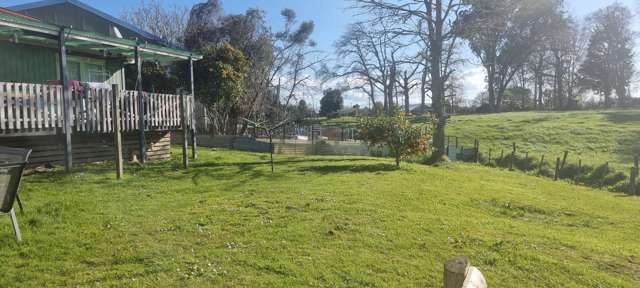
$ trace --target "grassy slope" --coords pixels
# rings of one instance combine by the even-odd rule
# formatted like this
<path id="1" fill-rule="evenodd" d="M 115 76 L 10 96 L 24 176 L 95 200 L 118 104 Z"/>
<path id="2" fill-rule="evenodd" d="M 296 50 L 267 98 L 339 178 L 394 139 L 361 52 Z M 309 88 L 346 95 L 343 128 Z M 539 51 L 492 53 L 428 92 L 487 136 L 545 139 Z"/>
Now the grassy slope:
<path id="1" fill-rule="evenodd" d="M 178 170 L 176 162 L 152 165 L 144 171 L 129 167 L 125 181 L 116 182 L 110 170 L 96 164 L 70 176 L 50 174 L 27 177 L 22 194 L 27 211 L 19 216 L 26 241 L 19 246 L 14 242 L 7 217 L 0 219 L 0 256 L 3 268 L 0 287 L 17 285 L 24 287 L 59 286 L 202 286 L 314 286 L 437 287 L 441 285 L 442 264 L 449 256 L 468 255 L 495 287 L 637 287 L 640 282 L 640 228 L 637 224 L 640 200 L 510 172 L 471 165 L 453 164 L 438 168 L 408 164 L 398 171 L 393 169 L 390 160 L 358 158 L 279 158 L 275 176 L 270 174 L 265 155 L 224 151 L 201 150 L 200 159 L 188 173 Z"/>
<path id="2" fill-rule="evenodd" d="M 570 159 L 574 164 L 580 157 L 586 164 L 601 165 L 608 161 L 617 168 L 624 168 L 627 173 L 634 155 L 640 155 L 640 110 L 612 110 L 608 111 L 558 112 L 530 112 L 459 116 L 454 116 L 446 134 L 463 137 L 465 146 L 471 147 L 475 137 L 481 140 L 481 149 L 486 153 L 489 148 L 493 148 L 494 156 L 500 153 L 501 148 L 507 153 L 511 150 L 511 143 L 515 141 L 523 152 L 528 151 L 533 156 L 539 157 L 544 153 L 548 159 L 554 159 L 561 156 L 564 150 L 570 151 Z"/>

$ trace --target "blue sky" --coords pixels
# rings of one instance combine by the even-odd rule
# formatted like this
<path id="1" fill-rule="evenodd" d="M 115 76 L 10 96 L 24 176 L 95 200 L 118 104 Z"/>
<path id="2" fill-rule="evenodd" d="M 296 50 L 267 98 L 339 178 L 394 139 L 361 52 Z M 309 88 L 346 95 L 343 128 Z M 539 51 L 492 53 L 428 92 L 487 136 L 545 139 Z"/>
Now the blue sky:
<path id="1" fill-rule="evenodd" d="M 348 23 L 353 22 L 355 12 L 347 8 L 352 4 L 350 0 L 221 0 L 226 13 L 233 14 L 242 13 L 249 8 L 260 8 L 266 12 L 268 20 L 274 29 L 278 29 L 282 22 L 279 12 L 285 8 L 291 8 L 295 10 L 300 20 L 313 20 L 316 24 L 316 30 L 313 36 L 321 49 L 331 53 L 333 43 L 338 39 L 345 29 Z M 484 89 L 484 76 L 482 69 L 468 65 L 461 70 L 464 80 L 465 94 L 466 98 L 472 98 Z M 574 16 L 581 17 L 617 1 L 615 0 L 567 0 L 567 10 Z M 131 5 L 137 5 L 138 0 L 80 0 L 94 7 L 115 16 L 120 16 L 124 10 Z M 171 6 L 176 4 L 188 7 L 206 0 L 160 0 L 164 5 Z M 0 0 L 0 6 L 5 7 L 32 2 L 32 0 Z M 347 95 L 346 103 L 363 103 L 365 99 L 363 95 Z M 635 12 L 639 6 L 637 0 L 617 0 L 629 7 Z M 640 25 L 640 18 L 635 22 Z"/>

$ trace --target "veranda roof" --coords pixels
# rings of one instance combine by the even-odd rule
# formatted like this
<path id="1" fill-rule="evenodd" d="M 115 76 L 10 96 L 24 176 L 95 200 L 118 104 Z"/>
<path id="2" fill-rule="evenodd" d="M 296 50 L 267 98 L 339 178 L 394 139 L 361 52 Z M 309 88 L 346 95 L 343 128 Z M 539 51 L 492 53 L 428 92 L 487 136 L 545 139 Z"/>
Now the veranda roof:
<path id="1" fill-rule="evenodd" d="M 109 37 L 90 32 L 82 31 L 70 28 L 66 28 L 65 46 L 75 52 L 107 57 L 124 57 L 128 59 L 134 58 L 135 48 L 139 45 L 142 59 L 152 59 L 162 62 L 169 62 L 181 60 L 187 60 L 191 57 L 194 60 L 200 60 L 202 56 L 192 52 L 181 49 L 172 48 L 148 43 L 139 43 L 135 40 L 117 38 L 113 37 Z M 8 13 L 0 11 L 0 40 L 11 40 L 21 43 L 54 48 L 58 45 L 58 36 L 62 27 L 42 22 L 32 18 L 26 17 L 22 17 L 14 13 Z"/>

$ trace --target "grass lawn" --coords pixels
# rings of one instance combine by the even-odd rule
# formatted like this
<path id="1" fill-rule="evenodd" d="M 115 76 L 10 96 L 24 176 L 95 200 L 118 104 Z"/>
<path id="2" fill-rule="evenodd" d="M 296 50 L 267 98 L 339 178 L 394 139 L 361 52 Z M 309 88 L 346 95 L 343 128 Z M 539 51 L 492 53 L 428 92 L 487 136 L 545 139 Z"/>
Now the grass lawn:
<path id="1" fill-rule="evenodd" d="M 461 141 L 467 147 L 473 147 L 473 138 L 478 138 L 481 142 L 481 150 L 487 154 L 489 148 L 493 148 L 493 155 L 499 155 L 501 148 L 507 153 L 511 151 L 512 142 L 517 142 L 520 150 L 538 158 L 544 153 L 547 159 L 555 159 L 562 156 L 563 151 L 568 150 L 570 163 L 577 163 L 580 158 L 585 163 L 597 166 L 609 161 L 611 165 L 628 173 L 633 163 L 633 156 L 640 156 L 640 110 L 621 109 L 617 110 L 566 112 L 523 112 L 479 115 L 453 116 L 446 135 L 458 136 L 462 137 Z"/>
<path id="2" fill-rule="evenodd" d="M 117 182 L 109 164 L 87 165 L 68 177 L 59 172 L 26 177 L 21 196 L 26 206 L 25 214 L 19 213 L 25 241 L 18 245 L 14 240 L 8 216 L 0 219 L 0 257 L 2 265 L 1 287 L 89 286 L 136 287 L 282 287 L 303 286 L 352 287 L 441 287 L 443 263 L 450 256 L 465 255 L 484 272 L 491 287 L 637 287 L 640 283 L 639 199 L 506 171 L 466 164 L 450 164 L 440 167 L 406 164 L 399 170 L 395 170 L 390 159 L 335 157 L 277 158 L 276 174 L 270 174 L 267 155 L 218 150 L 201 149 L 199 159 L 187 173 L 179 169 L 179 161 L 151 164 L 144 170 L 130 166 L 125 180 Z"/>

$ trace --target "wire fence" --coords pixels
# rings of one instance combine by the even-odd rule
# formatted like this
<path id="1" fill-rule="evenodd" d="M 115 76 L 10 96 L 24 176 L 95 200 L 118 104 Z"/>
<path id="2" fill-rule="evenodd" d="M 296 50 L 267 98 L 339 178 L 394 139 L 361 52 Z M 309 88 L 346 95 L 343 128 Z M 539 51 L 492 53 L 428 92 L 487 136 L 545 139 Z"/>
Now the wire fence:
<path id="1" fill-rule="evenodd" d="M 603 188 L 617 192 L 623 192 L 629 195 L 640 196 L 640 188 L 637 182 L 640 171 L 638 163 L 640 158 L 636 155 L 630 164 L 629 175 L 624 171 L 618 170 L 607 162 L 600 164 L 584 164 L 581 157 L 571 158 L 568 148 L 557 154 L 531 153 L 526 149 L 520 149 L 518 144 L 514 142 L 508 147 L 497 147 L 493 145 L 482 145 L 482 140 L 476 138 L 453 136 L 448 136 L 446 140 L 446 153 L 450 160 L 455 161 L 472 162 L 492 167 L 506 168 L 512 171 L 517 170 L 557 180 L 568 180 L 578 184 L 596 188 Z"/>

